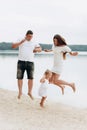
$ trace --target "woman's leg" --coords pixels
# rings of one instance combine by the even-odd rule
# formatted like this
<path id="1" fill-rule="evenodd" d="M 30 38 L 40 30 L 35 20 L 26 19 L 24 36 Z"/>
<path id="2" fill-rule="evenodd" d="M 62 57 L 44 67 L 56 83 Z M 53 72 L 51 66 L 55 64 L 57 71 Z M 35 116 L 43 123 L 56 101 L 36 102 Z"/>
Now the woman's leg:
<path id="1" fill-rule="evenodd" d="M 53 81 L 54 84 L 59 86 L 60 85 L 66 85 L 70 86 L 73 90 L 75 93 L 76 87 L 75 89 L 75 84 L 73 83 L 69 83 L 63 80 L 61 80 L 59 79 L 60 75 L 58 74 L 54 74 L 54 83 Z"/>
<path id="2" fill-rule="evenodd" d="M 60 87 L 62 91 L 62 94 L 64 94 L 64 90 L 65 86 L 64 86 L 59 83 L 58 83 L 56 84 L 55 85 L 56 85 Z M 55 73 L 52 73 L 52 77 L 50 79 L 50 83 L 53 83 L 54 84 L 55 78 Z M 58 76 L 57 79 L 58 81 Z"/>
<path id="3" fill-rule="evenodd" d="M 54 79 L 54 73 L 52 73 L 52 75 L 50 79 L 49 78 L 49 83 L 53 83 Z"/>

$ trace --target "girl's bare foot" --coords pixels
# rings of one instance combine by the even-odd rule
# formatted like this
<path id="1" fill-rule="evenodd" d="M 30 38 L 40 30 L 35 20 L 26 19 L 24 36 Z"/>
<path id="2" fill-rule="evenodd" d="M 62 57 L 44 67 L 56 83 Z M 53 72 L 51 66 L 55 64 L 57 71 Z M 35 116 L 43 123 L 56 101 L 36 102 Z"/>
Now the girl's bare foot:
<path id="1" fill-rule="evenodd" d="M 28 96 L 33 100 L 34 100 L 34 96 L 33 98 L 32 94 L 28 93 Z"/>
<path id="2" fill-rule="evenodd" d="M 74 93 L 76 90 L 75 83 L 72 83 L 71 86 L 73 90 Z"/>
<path id="3" fill-rule="evenodd" d="M 44 106 L 41 102 L 40 105 L 43 109 L 44 107 Z"/>

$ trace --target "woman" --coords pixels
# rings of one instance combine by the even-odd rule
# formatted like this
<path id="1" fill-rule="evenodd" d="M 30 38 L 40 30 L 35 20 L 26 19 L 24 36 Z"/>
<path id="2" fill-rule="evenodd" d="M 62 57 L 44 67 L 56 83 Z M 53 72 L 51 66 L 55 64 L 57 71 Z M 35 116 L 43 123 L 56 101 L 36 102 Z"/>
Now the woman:
<path id="1" fill-rule="evenodd" d="M 63 64 L 63 60 L 67 59 L 66 58 L 66 54 L 68 53 L 73 56 L 75 56 L 79 54 L 76 52 L 72 52 L 70 48 L 68 47 L 66 42 L 64 38 L 63 38 L 59 35 L 58 34 L 54 36 L 53 39 L 54 44 L 52 48 L 52 50 L 45 50 L 45 52 L 48 52 L 53 51 L 54 55 L 54 59 L 52 71 L 52 76 L 50 80 L 50 83 L 52 83 L 58 86 L 62 89 L 62 94 L 64 94 L 64 89 L 65 85 L 66 85 L 72 88 L 75 93 L 76 87 L 75 89 L 75 84 L 73 83 L 69 83 L 63 80 L 61 80 L 59 79 L 62 71 Z"/>

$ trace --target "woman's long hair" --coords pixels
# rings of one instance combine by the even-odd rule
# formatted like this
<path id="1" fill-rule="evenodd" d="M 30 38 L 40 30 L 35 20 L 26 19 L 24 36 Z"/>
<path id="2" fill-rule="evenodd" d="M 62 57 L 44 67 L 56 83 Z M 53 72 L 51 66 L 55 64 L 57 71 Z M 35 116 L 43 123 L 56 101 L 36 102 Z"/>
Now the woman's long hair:
<path id="1" fill-rule="evenodd" d="M 57 34 L 53 37 L 53 41 L 55 39 L 57 39 L 57 45 L 55 46 L 60 46 L 67 45 L 67 44 L 64 38 Z M 64 52 L 63 54 L 63 58 L 65 61 L 66 57 L 66 53 L 68 52 Z"/>

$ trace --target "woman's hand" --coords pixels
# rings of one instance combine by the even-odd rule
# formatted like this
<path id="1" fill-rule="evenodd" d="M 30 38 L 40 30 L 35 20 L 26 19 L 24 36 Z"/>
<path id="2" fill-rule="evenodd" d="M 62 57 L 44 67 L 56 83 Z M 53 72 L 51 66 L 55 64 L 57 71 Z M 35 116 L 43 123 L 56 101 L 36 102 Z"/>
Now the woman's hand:
<path id="1" fill-rule="evenodd" d="M 78 52 L 70 52 L 70 55 L 75 56 L 79 55 L 78 54 Z"/>

